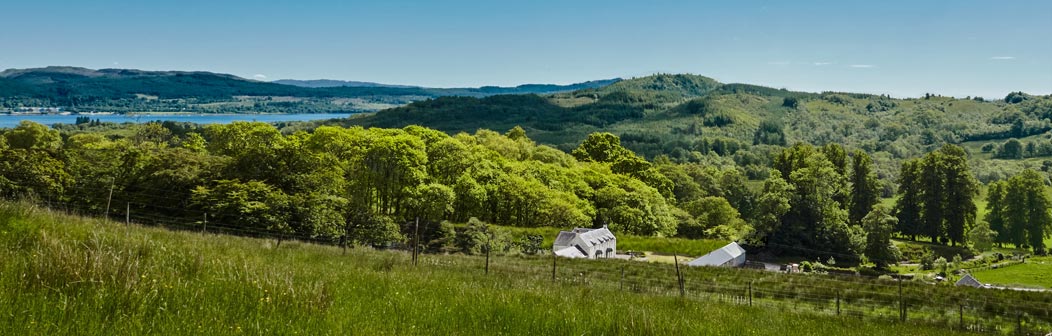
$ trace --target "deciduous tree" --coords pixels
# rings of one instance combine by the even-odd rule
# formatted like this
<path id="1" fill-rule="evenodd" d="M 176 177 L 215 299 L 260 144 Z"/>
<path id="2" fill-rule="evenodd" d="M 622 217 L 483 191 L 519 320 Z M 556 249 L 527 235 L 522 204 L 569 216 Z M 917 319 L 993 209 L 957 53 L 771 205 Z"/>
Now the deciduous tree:
<path id="1" fill-rule="evenodd" d="M 891 210 L 883 206 L 876 206 L 862 219 L 861 223 L 866 232 L 866 241 L 865 254 L 868 259 L 876 264 L 878 269 L 886 269 L 887 266 L 895 264 L 902 256 L 897 248 L 891 241 L 891 236 L 898 221 L 895 217 L 891 215 Z"/>

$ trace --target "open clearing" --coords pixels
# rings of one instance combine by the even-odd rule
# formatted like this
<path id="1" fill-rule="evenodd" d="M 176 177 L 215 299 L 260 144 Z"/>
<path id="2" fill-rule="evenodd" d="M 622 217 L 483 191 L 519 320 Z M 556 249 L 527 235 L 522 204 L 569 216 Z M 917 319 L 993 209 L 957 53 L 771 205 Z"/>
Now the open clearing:
<path id="1" fill-rule="evenodd" d="M 1052 287 L 1052 257 L 1032 257 L 1022 264 L 1013 265 L 995 269 L 988 269 L 972 272 L 972 275 L 981 282 L 1000 286 L 1019 287 L 1038 287 L 1047 289 Z"/>

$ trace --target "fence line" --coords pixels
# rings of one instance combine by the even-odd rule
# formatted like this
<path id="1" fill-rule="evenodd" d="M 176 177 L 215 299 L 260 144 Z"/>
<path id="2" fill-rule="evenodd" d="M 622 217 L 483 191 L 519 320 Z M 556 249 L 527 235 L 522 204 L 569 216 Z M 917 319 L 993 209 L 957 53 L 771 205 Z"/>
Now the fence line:
<path id="1" fill-rule="evenodd" d="M 839 296 L 833 297 L 810 293 L 761 288 L 754 283 L 751 293 L 746 285 L 737 284 L 701 283 L 686 286 L 687 299 L 714 301 L 733 304 L 757 306 L 804 313 L 894 321 L 899 321 L 898 303 L 893 300 L 872 300 L 868 303 L 851 303 Z M 1003 327 L 1012 322 L 983 312 L 980 308 L 963 304 L 955 305 L 949 309 L 942 305 L 936 306 L 913 303 L 909 305 L 910 317 L 906 320 L 917 323 L 939 326 L 951 329 L 987 333 L 996 333 L 1013 329 Z M 627 274 L 623 279 L 619 274 L 594 270 L 584 271 L 565 265 L 560 273 L 559 283 L 595 287 L 602 286 L 612 289 L 621 289 L 630 292 L 678 296 L 677 279 L 672 276 L 662 279 Z M 491 269 L 492 273 L 514 274 L 518 277 L 533 275 L 542 278 L 539 266 L 526 269 L 499 264 L 503 266 Z M 1046 321 L 1028 321 L 1027 324 L 1037 323 L 1045 328 L 1050 327 Z M 782 299 L 769 294 L 791 295 L 791 298 Z M 888 293 L 880 293 L 886 296 L 896 296 Z"/>

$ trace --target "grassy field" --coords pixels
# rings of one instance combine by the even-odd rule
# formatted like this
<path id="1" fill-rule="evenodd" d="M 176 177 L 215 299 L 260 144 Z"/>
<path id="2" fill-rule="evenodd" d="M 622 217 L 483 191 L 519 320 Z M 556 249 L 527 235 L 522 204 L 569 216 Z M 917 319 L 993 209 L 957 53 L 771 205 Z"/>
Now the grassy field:
<path id="1" fill-rule="evenodd" d="M 481 258 L 462 256 L 426 256 L 414 267 L 405 253 L 354 249 L 344 256 L 338 248 L 286 241 L 279 249 L 269 240 L 210 235 L 122 225 L 54 214 L 22 205 L 0 204 L 0 335 L 102 334 L 119 335 L 162 334 L 536 334 L 571 335 L 620 334 L 700 334 L 765 335 L 769 334 L 946 335 L 954 331 L 918 325 L 839 318 L 774 309 L 757 308 L 619 291 L 599 286 L 558 285 L 522 274 L 495 272 L 483 275 Z M 494 263 L 506 264 L 529 259 L 495 258 Z M 579 265 L 601 265 L 594 261 L 581 261 Z"/>
<path id="2" fill-rule="evenodd" d="M 965 148 L 971 153 L 973 158 L 982 160 L 993 159 L 993 152 L 983 152 L 981 147 L 989 143 L 995 144 L 995 149 L 1008 140 L 1006 139 L 998 139 L 996 140 L 990 140 L 968 141 L 960 143 L 961 146 Z M 1044 140 L 1048 140 L 1045 134 L 1039 134 L 1020 138 L 1018 140 L 1025 143 Z M 1038 157 L 1033 159 L 1040 163 L 1041 159 L 1048 159 L 1048 157 Z"/>
<path id="3" fill-rule="evenodd" d="M 1052 257 L 1031 257 L 1024 264 L 1013 265 L 996 269 L 989 269 L 971 272 L 980 282 L 1003 286 L 1052 288 Z"/>

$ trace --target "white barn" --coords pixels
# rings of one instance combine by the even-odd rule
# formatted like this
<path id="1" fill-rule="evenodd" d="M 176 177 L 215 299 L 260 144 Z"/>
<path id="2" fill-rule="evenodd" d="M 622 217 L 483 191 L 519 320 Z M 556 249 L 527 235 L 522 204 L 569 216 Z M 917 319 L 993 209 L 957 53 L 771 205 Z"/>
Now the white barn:
<path id="1" fill-rule="evenodd" d="M 735 241 L 729 244 L 691 261 L 686 264 L 689 266 L 716 266 L 739 267 L 745 264 L 746 260 L 746 251 L 739 245 Z"/>
<path id="2" fill-rule="evenodd" d="M 608 258 L 616 255 L 616 237 L 605 227 L 598 229 L 576 228 L 571 231 L 561 231 L 553 243 L 553 253 L 558 256 L 573 258 Z"/>

